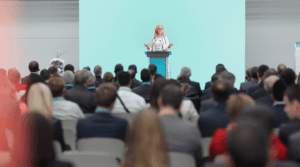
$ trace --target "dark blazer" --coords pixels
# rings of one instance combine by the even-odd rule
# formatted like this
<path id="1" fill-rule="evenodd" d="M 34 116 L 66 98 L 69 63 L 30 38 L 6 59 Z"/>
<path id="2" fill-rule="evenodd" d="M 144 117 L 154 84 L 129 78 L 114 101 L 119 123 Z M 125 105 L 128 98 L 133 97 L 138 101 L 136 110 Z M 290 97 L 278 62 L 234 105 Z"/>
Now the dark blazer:
<path id="1" fill-rule="evenodd" d="M 204 96 L 210 93 L 210 88 L 207 89 L 206 88 L 203 92 L 203 95 L 201 96 Z"/>
<path id="2" fill-rule="evenodd" d="M 78 139 L 85 138 L 99 137 L 116 138 L 125 141 L 125 137 L 128 124 L 128 122 L 124 119 L 112 116 L 110 113 L 94 113 L 93 115 L 89 116 L 84 119 L 79 119 L 77 126 L 77 135 Z"/>
<path id="3" fill-rule="evenodd" d="M 283 143 L 288 147 L 288 140 L 290 135 L 296 132 L 300 131 L 300 120 L 297 119 L 295 122 L 291 122 L 291 123 L 281 128 L 280 127 L 279 136 L 280 138 Z"/>
<path id="4" fill-rule="evenodd" d="M 240 92 L 246 92 L 247 88 L 254 85 L 258 83 L 258 80 L 256 79 L 254 80 L 253 80 L 249 82 L 245 82 L 241 83 L 240 88 Z"/>
<path id="5" fill-rule="evenodd" d="M 28 84 L 30 80 L 30 74 L 28 75 L 23 78 L 21 78 L 21 84 L 25 85 L 29 85 Z M 40 74 L 32 73 L 31 74 L 39 75 Z"/>
<path id="6" fill-rule="evenodd" d="M 276 121 L 276 127 L 278 127 L 281 125 L 279 124 L 285 123 L 289 123 L 290 121 L 287 115 L 284 111 L 284 109 L 285 105 L 283 104 L 279 104 L 271 107 L 271 112 L 275 115 Z"/>
<path id="7" fill-rule="evenodd" d="M 227 104 L 225 103 L 221 103 L 209 109 L 205 112 L 200 113 L 200 117 L 198 121 L 198 126 L 201 132 L 203 138 L 204 137 L 208 137 L 212 136 L 216 129 L 219 128 L 225 128 L 229 122 L 229 119 L 226 113 L 226 108 Z"/>
<path id="8" fill-rule="evenodd" d="M 208 93 L 205 95 L 201 96 L 201 101 L 204 102 L 204 101 L 209 99 L 212 98 L 211 93 L 212 92 Z M 210 90 L 210 89 L 209 88 L 209 90 Z"/>
<path id="9" fill-rule="evenodd" d="M 260 84 L 256 84 L 252 86 L 251 86 L 246 89 L 246 94 L 250 95 L 251 94 L 258 90 L 259 90 L 260 86 Z"/>
<path id="10" fill-rule="evenodd" d="M 96 87 L 97 87 L 102 83 L 102 79 L 101 76 L 95 76 L 96 78 L 97 83 L 96 81 Z"/>
<path id="11" fill-rule="evenodd" d="M 138 88 L 136 87 L 142 86 L 142 83 L 135 79 L 134 80 L 131 85 L 131 89 Z"/>
<path id="12" fill-rule="evenodd" d="M 133 92 L 141 96 L 145 99 L 146 102 L 150 100 L 150 96 L 152 87 L 152 85 L 148 85 L 146 84 L 141 86 L 140 86 L 136 88 L 132 89 Z"/>
<path id="13" fill-rule="evenodd" d="M 251 97 L 255 100 L 261 97 L 267 96 L 269 94 L 263 89 L 265 88 L 261 88 L 259 89 L 253 93 L 249 95 L 251 96 L 249 97 Z"/>
<path id="14" fill-rule="evenodd" d="M 211 81 L 207 81 L 209 82 L 206 82 L 205 86 L 205 90 L 209 88 L 210 88 L 211 84 Z"/>
<path id="15" fill-rule="evenodd" d="M 200 112 L 203 112 L 215 106 L 215 102 L 213 98 L 210 98 L 206 100 L 201 103 L 201 107 Z"/>
<path id="16" fill-rule="evenodd" d="M 195 82 L 190 80 L 189 78 L 188 80 L 188 84 L 194 87 L 198 93 L 199 97 L 201 97 L 203 93 L 200 86 L 199 82 Z"/>
<path id="17" fill-rule="evenodd" d="M 96 87 L 91 87 L 87 89 L 89 91 L 93 93 L 95 93 L 96 89 Z"/>
<path id="18" fill-rule="evenodd" d="M 261 103 L 266 105 L 270 107 L 270 109 L 273 105 L 274 104 L 274 100 L 268 95 L 267 96 L 261 97 L 255 100 L 256 103 Z"/>
<path id="19" fill-rule="evenodd" d="M 65 99 L 68 100 L 69 100 L 78 104 L 83 112 L 84 113 L 94 113 L 96 107 L 96 103 L 94 99 L 94 93 L 91 92 L 84 87 L 80 85 L 79 85 L 75 87 L 67 91 L 66 91 L 65 95 Z"/>
<path id="20" fill-rule="evenodd" d="M 66 91 L 71 89 L 74 88 L 74 84 L 73 86 L 67 86 L 66 84 Z"/>
<path id="21" fill-rule="evenodd" d="M 186 97 L 196 97 L 196 96 L 200 97 L 199 94 L 198 90 L 194 87 L 191 85 L 190 84 L 190 88 L 187 92 Z"/>

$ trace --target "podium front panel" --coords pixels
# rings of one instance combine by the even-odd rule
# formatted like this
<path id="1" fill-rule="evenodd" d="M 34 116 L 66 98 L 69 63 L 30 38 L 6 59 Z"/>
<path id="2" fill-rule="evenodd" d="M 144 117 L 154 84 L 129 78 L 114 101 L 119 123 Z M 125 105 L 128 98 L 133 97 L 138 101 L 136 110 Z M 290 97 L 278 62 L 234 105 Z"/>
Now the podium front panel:
<path id="1" fill-rule="evenodd" d="M 157 67 L 157 73 L 160 74 L 164 77 L 166 77 L 166 63 L 165 65 L 166 61 L 166 58 L 164 57 L 151 57 L 150 60 L 150 64 L 155 64 Z"/>

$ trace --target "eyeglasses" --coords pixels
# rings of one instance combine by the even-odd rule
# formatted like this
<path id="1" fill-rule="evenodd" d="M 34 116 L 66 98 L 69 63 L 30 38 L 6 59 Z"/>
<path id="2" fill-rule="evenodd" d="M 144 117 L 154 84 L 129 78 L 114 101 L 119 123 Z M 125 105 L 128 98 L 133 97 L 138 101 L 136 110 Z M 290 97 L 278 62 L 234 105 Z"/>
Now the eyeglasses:
<path id="1" fill-rule="evenodd" d="M 158 30 L 163 30 L 163 28 L 158 28 Z"/>

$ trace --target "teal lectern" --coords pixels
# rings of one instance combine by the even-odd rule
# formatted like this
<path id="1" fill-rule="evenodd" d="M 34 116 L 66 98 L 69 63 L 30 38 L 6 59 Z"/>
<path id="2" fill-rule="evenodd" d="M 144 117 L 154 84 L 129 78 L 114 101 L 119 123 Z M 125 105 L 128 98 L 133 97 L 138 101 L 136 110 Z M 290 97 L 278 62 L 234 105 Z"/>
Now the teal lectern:
<path id="1" fill-rule="evenodd" d="M 155 64 L 157 67 L 157 73 L 162 75 L 162 76 L 166 78 L 168 73 L 168 58 L 170 54 L 171 56 L 171 52 L 165 51 L 155 51 L 151 52 L 145 52 L 145 53 L 149 59 L 150 59 L 149 64 Z"/>

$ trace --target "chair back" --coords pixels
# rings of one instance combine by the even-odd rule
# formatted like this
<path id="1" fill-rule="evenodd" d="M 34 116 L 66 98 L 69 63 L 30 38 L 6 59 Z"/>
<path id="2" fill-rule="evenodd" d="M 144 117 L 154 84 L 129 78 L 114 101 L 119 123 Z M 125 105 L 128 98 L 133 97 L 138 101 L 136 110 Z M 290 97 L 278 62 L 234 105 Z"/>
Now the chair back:
<path id="1" fill-rule="evenodd" d="M 212 137 L 204 137 L 206 138 L 202 138 L 202 142 L 200 143 L 202 143 L 202 147 L 203 157 L 208 157 L 209 155 L 209 146 L 211 138 Z"/>
<path id="2" fill-rule="evenodd" d="M 56 140 L 53 141 L 54 152 L 55 150 L 55 155 L 60 156 L 60 155 L 62 152 L 62 148 L 60 143 Z"/>
<path id="3" fill-rule="evenodd" d="M 196 167 L 196 163 L 195 159 L 191 154 L 185 153 L 174 152 L 170 152 L 168 153 L 170 161 L 173 167 Z"/>
<path id="4" fill-rule="evenodd" d="M 300 139 L 300 131 L 299 131 L 295 133 L 291 134 L 288 140 L 288 153 L 289 159 L 294 160 L 298 160 L 300 157 L 300 147 L 299 143 Z"/>

